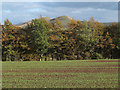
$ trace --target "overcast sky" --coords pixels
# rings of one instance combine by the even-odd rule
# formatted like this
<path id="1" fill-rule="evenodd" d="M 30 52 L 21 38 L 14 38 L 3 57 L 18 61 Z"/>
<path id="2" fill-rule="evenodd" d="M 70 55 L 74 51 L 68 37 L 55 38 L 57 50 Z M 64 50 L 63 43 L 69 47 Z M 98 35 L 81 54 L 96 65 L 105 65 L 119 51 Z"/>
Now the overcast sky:
<path id="1" fill-rule="evenodd" d="M 117 22 L 118 20 L 118 3 L 116 2 L 3 2 L 2 5 L 2 23 L 3 25 L 3 21 L 7 18 L 14 24 L 17 24 L 28 21 L 35 18 L 39 18 L 40 14 L 41 15 L 44 17 L 46 16 L 52 18 L 60 16 L 68 16 L 72 17 L 77 20 L 78 19 L 82 20 L 81 21 L 85 19 L 87 20 L 91 17 L 93 16 L 95 19 L 96 20 L 102 22 Z"/>

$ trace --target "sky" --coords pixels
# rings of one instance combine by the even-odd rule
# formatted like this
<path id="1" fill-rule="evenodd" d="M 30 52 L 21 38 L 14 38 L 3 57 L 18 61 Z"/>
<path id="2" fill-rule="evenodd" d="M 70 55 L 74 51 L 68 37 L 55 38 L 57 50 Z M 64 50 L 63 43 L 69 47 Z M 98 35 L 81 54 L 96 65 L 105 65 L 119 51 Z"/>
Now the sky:
<path id="1" fill-rule="evenodd" d="M 2 2 L 116 2 L 120 1 L 120 0 L 2 0 Z"/>
<path id="2" fill-rule="evenodd" d="M 92 17 L 96 18 L 94 19 L 100 22 L 117 22 L 118 20 L 118 2 L 2 2 L 2 25 L 6 19 L 7 18 L 14 24 L 19 24 L 25 22 L 26 22 L 32 19 L 39 18 L 41 14 L 44 17 L 48 17 L 52 18 L 60 16 L 68 16 L 77 20 L 77 19 L 84 20 L 84 19 L 87 20 L 91 17 Z"/>

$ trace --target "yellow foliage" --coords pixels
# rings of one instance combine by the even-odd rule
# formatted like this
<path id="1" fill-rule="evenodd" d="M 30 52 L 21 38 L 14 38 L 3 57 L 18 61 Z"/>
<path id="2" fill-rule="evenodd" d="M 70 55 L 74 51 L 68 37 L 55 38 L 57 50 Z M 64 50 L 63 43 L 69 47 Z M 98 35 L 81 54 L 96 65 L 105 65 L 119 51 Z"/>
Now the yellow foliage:
<path id="1" fill-rule="evenodd" d="M 106 34 L 107 35 L 109 35 L 108 31 Z"/>

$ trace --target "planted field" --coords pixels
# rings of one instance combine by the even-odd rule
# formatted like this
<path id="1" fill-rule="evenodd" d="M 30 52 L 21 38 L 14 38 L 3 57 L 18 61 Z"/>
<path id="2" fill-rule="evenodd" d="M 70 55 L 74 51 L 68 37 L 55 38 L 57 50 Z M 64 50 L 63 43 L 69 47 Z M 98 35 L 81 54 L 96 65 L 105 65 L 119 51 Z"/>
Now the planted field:
<path id="1" fill-rule="evenodd" d="M 2 87 L 5 88 L 117 88 L 118 86 L 118 61 L 120 60 L 93 60 L 95 61 L 86 60 L 78 61 L 74 60 L 72 61 L 46 61 L 38 62 L 40 61 L 33 62 L 35 61 L 27 62 L 3 62 L 2 65 Z"/>

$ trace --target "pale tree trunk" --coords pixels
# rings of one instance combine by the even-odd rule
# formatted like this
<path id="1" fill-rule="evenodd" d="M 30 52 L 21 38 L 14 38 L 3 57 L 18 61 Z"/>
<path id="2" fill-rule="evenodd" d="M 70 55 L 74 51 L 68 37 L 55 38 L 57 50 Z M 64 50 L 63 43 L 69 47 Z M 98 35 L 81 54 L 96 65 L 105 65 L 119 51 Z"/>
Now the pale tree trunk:
<path id="1" fill-rule="evenodd" d="M 51 58 L 53 62 L 53 56 L 51 54 Z"/>
<path id="2" fill-rule="evenodd" d="M 43 61 L 41 59 L 41 57 L 40 55 L 39 61 Z"/>
<path id="3" fill-rule="evenodd" d="M 72 55 L 74 60 L 75 60 L 75 55 L 73 51 Z"/>
<path id="4" fill-rule="evenodd" d="M 9 55 L 8 58 L 9 61 L 11 61 L 11 55 Z"/>
<path id="5" fill-rule="evenodd" d="M 40 58 L 39 60 L 42 61 L 42 55 L 41 53 Z"/>

